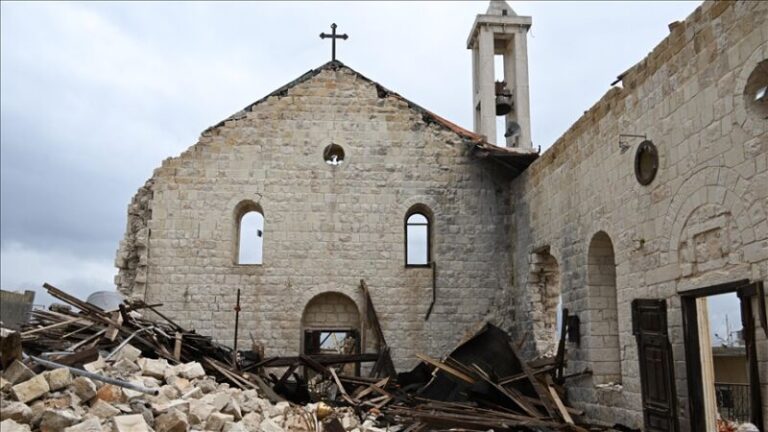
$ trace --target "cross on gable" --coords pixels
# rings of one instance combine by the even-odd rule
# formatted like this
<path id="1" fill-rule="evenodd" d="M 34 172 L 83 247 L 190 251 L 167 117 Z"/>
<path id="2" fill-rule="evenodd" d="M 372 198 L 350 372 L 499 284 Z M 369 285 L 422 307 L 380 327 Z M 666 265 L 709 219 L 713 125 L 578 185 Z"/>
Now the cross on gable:
<path id="1" fill-rule="evenodd" d="M 343 34 L 337 35 L 336 32 L 337 26 L 334 22 L 331 26 L 332 32 L 331 34 L 321 33 L 320 36 L 321 39 L 331 38 L 332 44 L 332 60 L 336 61 L 336 39 L 341 39 L 345 40 L 348 39 L 348 34 Z"/>

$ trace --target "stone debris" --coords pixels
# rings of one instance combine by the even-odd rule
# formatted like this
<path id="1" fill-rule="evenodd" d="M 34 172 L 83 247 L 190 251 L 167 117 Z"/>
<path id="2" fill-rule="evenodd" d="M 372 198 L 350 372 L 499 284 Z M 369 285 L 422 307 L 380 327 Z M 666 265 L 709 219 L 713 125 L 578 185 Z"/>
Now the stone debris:
<path id="1" fill-rule="evenodd" d="M 80 376 L 72 380 L 71 388 L 75 395 L 77 395 L 82 401 L 86 402 L 90 400 L 97 395 L 97 388 L 94 382 L 88 378 Z"/>
<path id="2" fill-rule="evenodd" d="M 413 371 L 397 375 L 386 348 L 379 353 L 306 355 L 264 359 L 257 349 L 232 355 L 232 351 L 204 337 L 178 327 L 175 323 L 160 324 L 142 318 L 133 308 L 143 309 L 148 305 L 125 303 L 119 314 L 101 311 L 47 285 L 50 293 L 87 313 L 62 324 L 60 314 L 39 313 L 32 332 L 41 339 L 22 340 L 25 360 L 11 362 L 2 375 L 8 384 L 1 387 L 0 418 L 5 430 L 92 432 L 175 432 L 198 431 L 227 432 L 259 431 L 274 432 L 373 432 L 409 429 L 426 431 L 437 425 L 461 429 L 486 430 L 524 427 L 546 430 L 577 429 L 552 383 L 562 371 L 562 361 L 545 359 L 525 365 L 507 339 L 509 335 L 489 324 L 449 354 L 450 363 L 417 354 L 423 362 Z M 350 364 L 375 361 L 368 376 L 354 376 Z M 79 345 L 91 339 L 96 343 L 79 351 L 67 350 L 70 342 Z M 534 396 L 521 397 L 521 384 L 535 389 Z M 75 333 L 82 330 L 77 343 L 57 336 Z M 491 385 L 473 387 L 471 399 L 468 384 L 486 383 Z M 377 319 L 373 313 L 373 329 L 379 328 Z M 53 351 L 56 361 L 46 360 Z M 312 378 L 306 381 L 296 370 Z M 499 376 L 491 376 L 480 365 Z M 112 331 L 118 324 L 123 331 Z"/>
<path id="3" fill-rule="evenodd" d="M 43 375 L 38 375 L 12 387 L 12 391 L 16 399 L 25 403 L 32 401 L 44 395 L 50 391 L 50 388 L 48 382 Z"/>
<path id="4" fill-rule="evenodd" d="M 104 428 L 103 430 L 100 420 L 98 418 L 92 417 L 82 422 L 64 429 L 64 432 L 103 432 Z"/>
<path id="5" fill-rule="evenodd" d="M 14 385 L 19 383 L 30 379 L 34 377 L 35 375 L 28 367 L 18 360 L 14 360 L 8 368 L 4 370 L 2 377 L 11 384 Z"/>
<path id="6" fill-rule="evenodd" d="M 72 381 L 70 370 L 67 368 L 60 368 L 48 371 L 43 374 L 48 383 L 50 390 L 55 391 L 67 387 Z"/>
<path id="7" fill-rule="evenodd" d="M 379 430 L 371 424 L 366 429 L 351 408 L 333 408 L 326 404 L 296 405 L 286 401 L 272 403 L 254 389 L 242 389 L 219 383 L 211 376 L 207 376 L 198 361 L 173 366 L 168 361 L 138 357 L 133 360 L 123 357 L 106 360 L 102 358 L 84 365 L 104 376 L 158 390 L 158 395 L 152 395 L 95 380 L 84 376 L 73 376 L 69 369 L 61 367 L 36 374 L 24 364 L 13 366 L 15 370 L 28 370 L 33 375 L 28 379 L 2 391 L 0 414 L 2 432 L 26 431 L 55 432 L 185 432 L 189 431 L 244 432 L 266 431 L 270 432 L 315 431 L 308 426 L 320 424 L 320 416 L 337 418 L 345 431 L 372 432 Z M 139 366 L 135 369 L 125 367 L 127 361 Z M 122 348 L 121 352 L 133 353 L 133 350 Z"/>
<path id="8" fill-rule="evenodd" d="M 26 424 L 20 424 L 11 419 L 7 419 L 0 422 L 0 431 L 5 432 L 31 432 L 30 427 Z"/>

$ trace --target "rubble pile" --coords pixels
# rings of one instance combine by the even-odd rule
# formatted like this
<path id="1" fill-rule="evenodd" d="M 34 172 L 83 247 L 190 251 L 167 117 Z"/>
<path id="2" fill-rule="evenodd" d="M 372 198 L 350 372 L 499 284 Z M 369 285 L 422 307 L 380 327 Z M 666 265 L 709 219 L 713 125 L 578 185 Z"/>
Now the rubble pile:
<path id="1" fill-rule="evenodd" d="M 134 432 L 154 431 L 161 432 L 180 432 L 194 430 L 233 432 L 250 431 L 318 431 L 321 424 L 332 422 L 340 424 L 344 431 L 379 431 L 370 419 L 363 423 L 351 408 L 331 408 L 323 403 L 300 406 L 286 401 L 272 403 L 253 389 L 243 390 L 226 383 L 218 383 L 213 377 L 206 375 L 200 363 L 194 362 L 171 365 L 167 360 L 141 357 L 138 349 L 127 343 L 121 348 L 113 359 L 107 361 L 102 357 L 83 365 L 84 370 L 105 379 L 113 379 L 132 384 L 134 389 L 81 376 L 65 366 L 36 373 L 21 361 L 15 360 L 4 371 L 2 377 L 2 401 L 0 407 L 0 428 L 3 432 L 34 431 L 96 432 L 101 431 Z"/>
<path id="2" fill-rule="evenodd" d="M 397 374 L 365 282 L 361 281 L 368 325 L 376 336 L 376 352 L 319 354 L 264 358 L 263 348 L 255 345 L 245 352 L 230 348 L 183 328 L 157 310 L 160 305 L 148 305 L 142 302 L 123 302 L 117 310 L 107 311 L 78 299 L 50 285 L 44 285 L 50 294 L 65 303 L 33 312 L 30 322 L 19 332 L 3 329 L 0 338 L 0 363 L 2 367 L 0 416 L 2 432 L 24 431 L 117 432 L 255 431 L 412 432 L 433 430 L 532 431 L 560 430 L 581 432 L 611 430 L 579 421 L 582 412 L 566 405 L 564 396 L 565 324 L 557 357 L 525 362 L 505 331 L 487 323 L 441 360 L 417 353 L 420 362 L 413 370 Z"/>

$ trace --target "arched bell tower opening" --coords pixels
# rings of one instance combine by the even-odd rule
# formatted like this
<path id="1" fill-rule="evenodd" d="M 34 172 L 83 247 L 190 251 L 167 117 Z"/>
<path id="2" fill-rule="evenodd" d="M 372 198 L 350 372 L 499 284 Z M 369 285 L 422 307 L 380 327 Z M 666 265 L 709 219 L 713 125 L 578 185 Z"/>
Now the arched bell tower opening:
<path id="1" fill-rule="evenodd" d="M 485 14 L 478 14 L 467 41 L 467 48 L 472 50 L 473 82 L 474 132 L 486 136 L 487 141 L 500 146 L 532 150 L 530 119 L 527 44 L 527 33 L 533 21 L 529 16 L 518 16 L 504 0 L 493 0 Z M 503 71 L 503 80 L 496 82 L 495 59 L 497 55 L 502 57 Z M 503 131 L 497 131 L 497 117 L 503 117 Z"/>

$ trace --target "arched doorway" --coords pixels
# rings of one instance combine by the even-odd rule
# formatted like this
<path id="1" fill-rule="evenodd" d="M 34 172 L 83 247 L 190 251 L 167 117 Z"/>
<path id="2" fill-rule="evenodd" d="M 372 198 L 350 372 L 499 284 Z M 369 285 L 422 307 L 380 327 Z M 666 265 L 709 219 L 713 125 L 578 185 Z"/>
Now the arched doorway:
<path id="1" fill-rule="evenodd" d="M 325 292 L 314 297 L 307 303 L 302 316 L 302 342 L 301 353 L 309 355 L 351 354 L 360 353 L 361 342 L 360 337 L 361 322 L 357 305 L 346 295 L 335 292 Z M 351 364 L 344 368 L 344 372 L 355 373 L 355 365 Z"/>

